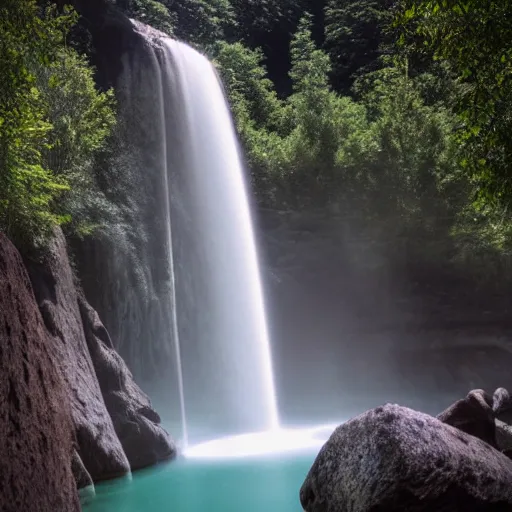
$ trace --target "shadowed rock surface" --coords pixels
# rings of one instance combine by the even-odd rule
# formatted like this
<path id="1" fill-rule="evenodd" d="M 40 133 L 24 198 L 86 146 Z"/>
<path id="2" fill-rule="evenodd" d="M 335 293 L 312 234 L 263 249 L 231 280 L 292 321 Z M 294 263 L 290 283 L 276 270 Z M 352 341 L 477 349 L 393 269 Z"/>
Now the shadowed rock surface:
<path id="1" fill-rule="evenodd" d="M 89 488 L 89 493 L 94 495 L 94 484 L 91 477 L 89 473 L 85 467 L 81 459 L 76 450 L 74 450 L 72 457 L 72 469 L 73 473 L 78 489 L 82 489 Z"/>
<path id="2" fill-rule="evenodd" d="M 476 437 L 497 448 L 494 416 L 493 409 L 493 397 L 480 388 L 479 390 L 472 390 L 465 398 L 458 401 L 437 416 L 439 420 L 460 430 L 468 434 Z"/>
<path id="3" fill-rule="evenodd" d="M 170 436 L 160 425 L 160 417 L 152 407 L 149 399 L 134 381 L 132 375 L 123 360 L 114 350 L 108 333 L 95 310 L 88 304 L 84 297 L 80 296 L 79 301 L 86 339 L 106 405 L 112 419 L 117 434 L 133 470 L 142 468 L 176 456 L 176 448 Z"/>
<path id="4" fill-rule="evenodd" d="M 432 417 L 400 406 L 388 405 L 369 411 L 337 428 L 318 455 L 300 491 L 301 502 L 306 512 L 392 512 L 396 511 L 433 512 L 503 512 L 512 510 L 512 461 L 488 444 Z"/>
<path id="5" fill-rule="evenodd" d="M 471 391 L 465 398 L 458 401 L 437 416 L 440 421 L 455 427 L 486 442 L 495 448 L 501 451 L 510 458 L 512 454 L 512 401 L 507 390 L 499 387 L 492 396 L 480 389 Z"/>
<path id="6" fill-rule="evenodd" d="M 38 309 L 31 285 L 20 255 L 9 241 L 0 232 L 0 511 L 5 512 L 36 511 L 41 512 L 72 512 L 81 510 L 71 467 L 71 458 L 73 450 L 73 428 L 70 408 L 62 380 L 55 366 L 54 352 Z"/>
<path id="7" fill-rule="evenodd" d="M 95 481 L 117 477 L 130 472 L 129 463 L 118 438 L 104 402 L 85 338 L 78 302 L 78 297 L 67 253 L 66 241 L 60 228 L 48 250 L 38 263 L 27 262 L 27 265 L 41 313 L 50 336 L 53 356 L 66 381 L 78 443 L 78 454 L 90 476 Z"/>

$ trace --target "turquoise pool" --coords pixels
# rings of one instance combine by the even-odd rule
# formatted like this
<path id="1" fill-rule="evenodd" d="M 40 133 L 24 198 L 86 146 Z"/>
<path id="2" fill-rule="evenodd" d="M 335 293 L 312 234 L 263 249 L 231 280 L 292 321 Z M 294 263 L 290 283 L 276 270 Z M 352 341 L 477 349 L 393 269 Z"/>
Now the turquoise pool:
<path id="1" fill-rule="evenodd" d="M 299 500 L 299 489 L 316 455 L 315 451 L 297 454 L 291 453 L 261 457 L 252 457 L 233 459 L 209 460 L 184 459 L 172 463 L 135 473 L 130 480 L 121 480 L 106 483 L 96 486 L 96 497 L 82 508 L 86 512 L 298 512 L 302 510 Z"/>

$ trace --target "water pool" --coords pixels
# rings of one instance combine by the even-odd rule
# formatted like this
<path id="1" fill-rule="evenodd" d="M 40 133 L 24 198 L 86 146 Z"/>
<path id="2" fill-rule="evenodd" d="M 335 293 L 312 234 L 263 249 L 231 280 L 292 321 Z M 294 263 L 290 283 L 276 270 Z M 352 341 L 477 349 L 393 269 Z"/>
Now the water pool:
<path id="1" fill-rule="evenodd" d="M 239 437 L 207 445 L 199 451 L 192 451 L 190 456 L 165 465 L 134 473 L 131 478 L 108 482 L 96 486 L 96 497 L 83 506 L 84 512 L 302 512 L 299 497 L 299 490 L 320 448 L 333 428 L 325 428 L 307 431 L 307 435 L 297 435 L 292 432 L 285 432 L 271 438 L 263 435 Z M 234 456 L 218 458 L 221 452 Z"/>

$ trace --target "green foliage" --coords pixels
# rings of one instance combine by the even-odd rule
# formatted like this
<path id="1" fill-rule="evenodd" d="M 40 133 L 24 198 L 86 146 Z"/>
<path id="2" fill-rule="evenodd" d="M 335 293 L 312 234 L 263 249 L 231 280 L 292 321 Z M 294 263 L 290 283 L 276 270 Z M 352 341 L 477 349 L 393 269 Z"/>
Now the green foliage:
<path id="1" fill-rule="evenodd" d="M 457 172 L 457 146 L 453 134 L 455 122 L 454 117 L 449 110 L 439 105 L 428 106 L 424 102 L 418 82 L 408 77 L 406 70 L 398 68 L 386 68 L 367 76 L 360 86 L 362 95 L 372 114 L 375 132 L 380 145 L 379 169 L 372 179 L 378 192 L 386 201 L 380 201 L 381 208 L 393 210 L 404 218 L 414 217 L 418 220 L 448 215 L 446 199 L 439 191 L 441 182 Z"/>
<path id="2" fill-rule="evenodd" d="M 408 255 L 418 259 L 446 257 L 450 243 L 436 244 L 439 239 L 448 240 L 454 224 L 456 213 L 467 204 L 467 186 L 460 176 L 457 140 L 454 136 L 456 118 L 440 98 L 449 90 L 455 91 L 448 72 L 437 75 L 426 74 L 413 78 L 409 77 L 406 64 L 399 64 L 360 76 L 354 92 L 358 102 L 334 92 L 329 84 L 330 58 L 313 42 L 311 17 L 307 15 L 300 22 L 290 48 L 292 64 L 290 74 L 293 84 L 293 94 L 284 100 L 278 99 L 262 65 L 262 54 L 240 45 L 221 45 L 217 58 L 253 176 L 255 188 L 263 206 L 298 209 L 311 208 L 329 208 L 357 220 L 360 230 L 374 230 L 377 225 L 391 236 L 408 237 Z"/>
<path id="3" fill-rule="evenodd" d="M 53 201 L 67 188 L 67 184 L 44 165 L 43 152 L 49 147 L 51 126 L 45 115 L 45 104 L 35 82 L 33 67 L 49 65 L 56 59 L 56 48 L 63 44 L 66 31 L 74 19 L 71 15 L 57 16 L 52 8 L 39 17 L 36 2 L 31 0 L 10 0 L 2 3 L 0 12 L 0 227 L 10 236 L 24 244 L 29 240 L 38 240 L 48 234 L 54 224 L 64 221 L 65 217 L 59 216 L 52 208 Z"/>
<path id="4" fill-rule="evenodd" d="M 176 36 L 181 39 L 205 47 L 211 46 L 216 42 L 223 39 L 235 30 L 235 19 L 233 10 L 229 0 L 161 0 L 176 17 Z"/>
<path id="5" fill-rule="evenodd" d="M 311 190 L 315 202 L 326 200 L 325 195 L 322 191 L 332 193 L 329 187 L 336 153 L 342 131 L 340 124 L 347 106 L 329 87 L 329 74 L 331 68 L 329 57 L 321 50 L 317 49 L 312 38 L 312 18 L 306 15 L 301 21 L 291 44 L 292 67 L 290 73 L 293 83 L 294 94 L 289 98 L 291 124 L 294 128 L 289 137 L 288 143 L 293 159 L 292 170 L 294 187 L 298 195 L 304 196 L 304 190 Z"/>
<path id="6" fill-rule="evenodd" d="M 325 9 L 326 25 L 326 47 L 334 64 L 333 77 L 335 85 L 338 89 L 348 92 L 355 77 L 368 72 L 374 71 L 381 67 L 381 57 L 389 45 L 391 37 L 388 32 L 394 17 L 391 8 L 394 3 L 392 0 L 329 0 Z"/>
<path id="7" fill-rule="evenodd" d="M 356 104 L 348 98 L 341 98 L 330 89 L 328 77 L 330 66 L 329 57 L 316 47 L 312 39 L 310 16 L 305 16 L 301 22 L 291 44 L 292 68 L 290 72 L 294 92 L 285 102 L 278 99 L 261 63 L 262 57 L 260 53 L 245 48 L 240 44 L 222 46 L 217 57 L 236 119 L 239 132 L 253 173 L 253 177 L 261 202 L 268 206 L 285 205 L 290 207 L 317 206 L 336 199 L 344 181 L 337 164 L 341 154 L 345 156 L 347 163 L 357 159 L 357 152 L 371 151 L 372 144 L 367 136 L 368 126 L 365 107 Z"/>
<path id="8" fill-rule="evenodd" d="M 216 46 L 215 57 L 215 62 L 219 69 L 231 104 L 234 110 L 235 117 L 239 120 L 238 125 L 243 131 L 243 124 L 242 120 L 246 115 L 254 126 L 260 128 L 279 129 L 283 122 L 282 115 L 283 103 L 278 99 L 271 81 L 267 78 L 265 69 L 262 65 L 263 57 L 261 51 L 248 49 L 241 43 L 232 44 L 221 42 Z"/>
<path id="9" fill-rule="evenodd" d="M 15 0 L 2 3 L 0 11 L 0 136 L 0 228 L 19 244 L 43 244 L 55 225 L 72 221 L 72 202 L 78 202 L 89 187 L 93 156 L 101 150 L 114 122 L 111 100 L 112 93 L 99 94 L 94 87 L 93 74 L 86 61 L 66 45 L 66 35 L 77 17 L 67 9 L 60 16 L 53 7 L 39 9 L 33 0 Z M 80 189 L 78 183 L 88 183 Z"/>
<path id="10" fill-rule="evenodd" d="M 231 0 L 237 23 L 238 29 L 238 35 L 248 42 L 252 42 L 253 34 L 261 32 L 269 32 L 277 26 L 282 25 L 288 26 L 300 18 L 304 10 L 304 2 L 297 0 Z"/>
<path id="11" fill-rule="evenodd" d="M 36 70 L 36 85 L 41 92 L 47 111 L 47 118 L 52 127 L 49 138 L 50 146 L 45 155 L 46 165 L 58 174 L 70 175 L 83 173 L 84 168 L 91 167 L 91 159 L 94 154 L 105 147 L 105 141 L 115 122 L 113 107 L 113 90 L 103 93 L 97 92 L 94 80 L 93 71 L 86 58 L 69 49 L 63 49 L 52 64 Z"/>
<path id="12" fill-rule="evenodd" d="M 207 51 L 213 57 L 223 80 L 260 203 L 265 206 L 296 209 L 329 208 L 357 220 L 358 230 L 377 228 L 387 235 L 403 237 L 408 241 L 399 248 L 420 262 L 454 258 L 463 268 L 480 268 L 487 257 L 505 272 L 512 255 L 512 223 L 508 212 L 512 202 L 511 161 L 512 39 L 512 0 L 447 2 L 443 0 L 327 0 L 320 6 L 308 0 L 111 0 L 128 15 Z M 93 70 L 75 48 L 89 48 L 89 39 L 65 41 L 77 17 L 68 10 L 59 15 L 51 8 L 38 9 L 35 0 L 3 0 L 0 9 L 0 228 L 20 241 L 43 241 L 54 225 L 65 222 L 74 233 L 87 236 L 100 228 L 105 234 L 120 229 L 119 218 L 129 219 L 123 205 L 99 190 L 98 183 L 116 179 L 108 170 L 119 157 L 122 128 L 117 137 L 109 138 L 116 122 L 112 92 L 100 93 L 95 88 Z M 280 61 L 287 64 L 277 75 L 288 74 L 292 87 L 282 87 L 274 69 Z M 323 19 L 306 14 L 307 6 L 325 9 L 325 34 L 321 34 Z M 281 96 L 267 73 L 266 64 L 276 80 Z M 134 193 L 126 179 L 127 197 Z"/>
<path id="13" fill-rule="evenodd" d="M 218 43 L 215 53 L 215 61 L 222 77 L 235 119 L 238 132 L 246 153 L 246 157 L 251 167 L 255 188 L 259 193 L 261 201 L 268 202 L 275 192 L 275 177 L 282 173 L 285 157 L 282 137 L 287 131 L 287 108 L 284 102 L 278 99 L 272 83 L 267 77 L 266 70 L 262 64 L 263 56 L 260 50 L 252 50 L 239 43 Z"/>
<path id="14" fill-rule="evenodd" d="M 157 0 L 116 0 L 116 4 L 129 16 L 141 22 L 149 25 L 161 31 L 170 36 L 174 35 L 177 20 L 175 15 L 171 13 L 165 3 Z"/>
<path id="15" fill-rule="evenodd" d="M 294 91 L 305 94 L 310 92 L 314 94 L 323 91 L 327 91 L 329 87 L 328 75 L 331 69 L 331 65 L 329 57 L 321 50 L 317 49 L 312 37 L 312 17 L 307 15 L 300 20 L 297 32 L 292 40 L 291 49 L 292 68 L 290 73 L 294 86 Z"/>
<path id="16" fill-rule="evenodd" d="M 64 177 L 71 190 L 63 195 L 56 208 L 70 217 L 70 228 L 79 234 L 90 233 L 98 222 L 96 218 L 101 217 L 101 210 L 98 211 L 97 196 L 101 195 L 97 186 L 94 170 L 98 153 L 107 149 L 107 141 L 116 121 L 114 110 L 113 90 L 103 93 L 97 91 L 94 80 L 94 73 L 86 58 L 67 48 L 62 50 L 52 64 L 36 70 L 36 81 L 46 108 L 46 116 L 52 127 L 48 134 L 49 146 L 43 153 L 43 160 L 45 167 L 52 170 L 55 175 Z"/>
<path id="17" fill-rule="evenodd" d="M 448 61 L 465 85 L 457 109 L 463 123 L 460 133 L 460 141 L 465 150 L 465 157 L 462 162 L 467 174 L 474 183 L 479 208 L 491 203 L 507 207 L 512 201 L 512 187 L 510 182 L 512 147 L 510 140 L 511 121 L 510 112 L 512 89 L 512 50 L 510 44 L 512 29 L 510 18 L 512 4 L 510 0 L 490 1 L 466 0 L 462 2 L 453 2 L 426 0 L 403 0 L 401 14 L 396 22 L 403 30 L 401 41 L 403 45 L 413 41 L 412 48 L 418 52 L 430 50 L 436 59 Z"/>

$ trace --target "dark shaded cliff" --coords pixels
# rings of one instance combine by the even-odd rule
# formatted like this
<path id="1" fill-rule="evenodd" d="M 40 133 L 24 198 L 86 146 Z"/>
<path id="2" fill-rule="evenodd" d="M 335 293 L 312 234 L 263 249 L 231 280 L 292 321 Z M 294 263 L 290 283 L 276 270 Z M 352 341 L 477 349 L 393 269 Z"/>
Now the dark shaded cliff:
<path id="1" fill-rule="evenodd" d="M 67 384 L 66 391 L 70 399 L 78 446 L 77 451 L 82 463 L 94 482 L 124 475 L 130 471 L 172 458 L 176 455 L 176 448 L 168 433 L 159 425 L 160 417 L 152 408 L 148 398 L 135 383 L 123 360 L 114 350 L 107 331 L 76 285 L 69 261 L 66 241 L 61 230 L 56 230 L 55 236 L 48 249 L 35 261 L 26 261 L 33 285 L 35 294 L 54 348 L 55 358 Z M 76 475 L 79 486 L 81 479 Z"/>
<path id="2" fill-rule="evenodd" d="M 27 266 L 41 312 L 53 346 L 54 358 L 66 382 L 66 387 L 72 409 L 72 413 L 78 441 L 78 453 L 93 480 L 120 476 L 130 471 L 130 466 L 114 430 L 111 419 L 105 406 L 86 341 L 78 304 L 78 298 L 67 256 L 65 241 L 61 231 L 39 263 L 27 262 Z"/>
<path id="3" fill-rule="evenodd" d="M 47 249 L 25 261 L 6 237 L 0 233 L 0 433 L 0 508 L 3 512 L 31 510 L 58 512 L 80 510 L 77 489 L 92 488 L 94 482 L 121 476 L 134 470 L 176 457 L 176 447 L 170 436 L 160 425 L 160 417 L 152 407 L 149 399 L 137 385 L 121 357 L 115 352 L 106 329 L 77 286 L 69 261 L 66 241 L 60 228 Z"/>
<path id="4" fill-rule="evenodd" d="M 4 512 L 33 511 L 48 512 L 72 512 L 80 509 L 71 466 L 73 447 L 73 429 L 70 406 L 65 382 L 61 377 L 51 340 L 47 333 L 33 293 L 31 284 L 21 258 L 14 246 L 0 232 L 0 475 L 0 509 Z"/>

